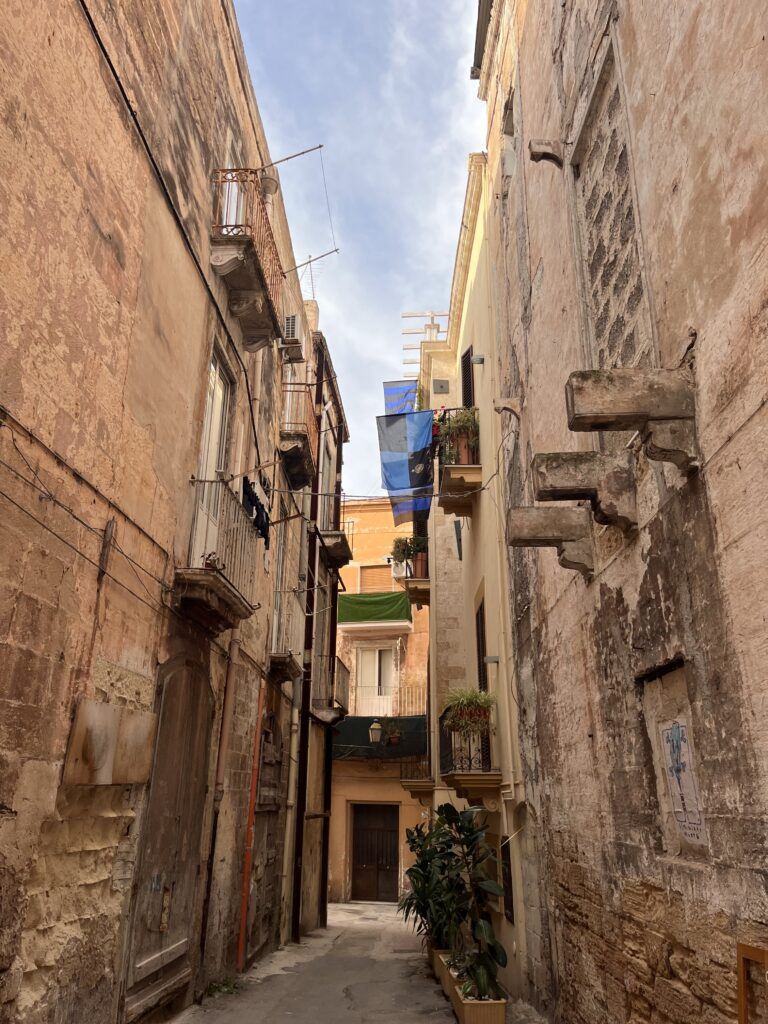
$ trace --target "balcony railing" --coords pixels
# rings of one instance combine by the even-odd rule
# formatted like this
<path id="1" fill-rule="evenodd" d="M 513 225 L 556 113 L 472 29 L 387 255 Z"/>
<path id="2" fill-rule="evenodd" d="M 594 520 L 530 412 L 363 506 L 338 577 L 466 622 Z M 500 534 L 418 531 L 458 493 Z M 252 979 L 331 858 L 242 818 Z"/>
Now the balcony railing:
<path id="1" fill-rule="evenodd" d="M 436 413 L 435 420 L 438 431 L 436 439 L 440 466 L 449 465 L 479 465 L 479 425 L 477 408 L 462 408 L 443 409 Z"/>
<path id="2" fill-rule="evenodd" d="M 259 536 L 255 528 L 253 518 L 246 511 L 240 499 L 227 481 L 193 481 L 195 496 L 195 514 L 192 535 L 190 567 L 216 571 L 221 574 L 249 604 L 255 604 L 255 586 Z"/>
<path id="3" fill-rule="evenodd" d="M 435 415 L 436 441 L 440 471 L 440 488 L 438 504 L 445 512 L 464 517 L 472 515 L 473 500 L 482 488 L 482 468 L 480 462 L 480 445 L 478 411 L 474 408 L 443 409 Z"/>
<path id="4" fill-rule="evenodd" d="M 334 693 L 335 700 L 346 712 L 349 709 L 350 671 L 349 667 L 337 656 L 335 664 Z"/>
<path id="5" fill-rule="evenodd" d="M 401 760 L 400 765 L 400 776 L 401 780 L 419 781 L 427 781 L 433 779 L 431 759 L 428 755 L 419 755 L 421 756 L 408 757 Z"/>
<path id="6" fill-rule="evenodd" d="M 176 568 L 173 601 L 182 611 L 214 634 L 233 627 L 253 613 L 256 605 L 256 569 L 260 536 L 256 528 L 253 516 L 246 511 L 238 495 L 226 480 L 202 481 L 193 481 L 194 497 L 194 513 L 188 565 Z"/>
<path id="7" fill-rule="evenodd" d="M 312 707 L 313 714 L 328 724 L 335 724 L 349 712 L 349 668 L 341 659 L 334 655 L 316 657 L 313 668 Z"/>
<path id="8" fill-rule="evenodd" d="M 354 714 L 358 716 L 408 717 L 426 714 L 426 686 L 421 684 L 395 686 L 390 693 L 381 694 L 375 686 L 356 686 L 354 694 Z"/>
<path id="9" fill-rule="evenodd" d="M 449 775 L 462 772 L 489 773 L 493 771 L 491 738 L 489 734 L 480 732 L 467 734 L 461 734 L 447 730 L 444 721 L 444 716 L 440 718 L 440 775 Z"/>
<path id="10" fill-rule="evenodd" d="M 246 168 L 230 168 L 213 171 L 213 214 L 212 235 L 215 240 L 236 241 L 240 239 L 251 239 L 256 253 L 274 316 L 279 320 L 282 309 L 282 292 L 284 277 L 279 254 L 260 187 L 258 171 Z"/>
<path id="11" fill-rule="evenodd" d="M 301 488 L 309 482 L 315 474 L 319 432 L 311 385 L 304 383 L 297 382 L 283 384 L 283 412 L 281 424 L 281 448 L 286 472 L 292 487 Z"/>

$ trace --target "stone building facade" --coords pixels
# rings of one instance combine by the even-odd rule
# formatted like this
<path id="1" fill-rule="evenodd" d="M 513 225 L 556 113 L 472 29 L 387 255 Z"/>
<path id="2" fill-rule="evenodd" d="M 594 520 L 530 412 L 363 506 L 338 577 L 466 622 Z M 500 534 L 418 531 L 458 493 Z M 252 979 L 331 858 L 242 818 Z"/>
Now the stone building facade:
<path id="1" fill-rule="evenodd" d="M 332 664 L 312 657 L 332 646 L 333 617 L 315 615 L 311 580 L 333 595 L 344 552 L 337 499 L 319 515 L 316 498 L 322 476 L 338 488 L 347 425 L 315 304 L 302 301 L 277 173 L 255 171 L 271 161 L 230 1 L 159 2 L 65 1 L 9 8 L 0 27 L 2 215 L 0 306 L 0 644 L 0 1019 L 12 1023 L 138 1021 L 162 1005 L 185 1003 L 318 915 L 293 884 L 296 862 L 306 891 L 323 892 L 323 840 L 301 857 L 307 770 L 336 710 Z M 322 788 L 326 760 L 321 757 L 311 779 Z"/>
<path id="2" fill-rule="evenodd" d="M 418 792 L 405 792 L 400 781 L 411 773 L 408 766 L 425 762 L 428 688 L 429 604 L 406 596 L 414 578 L 412 560 L 394 558 L 396 540 L 411 540 L 414 524 L 395 525 L 389 498 L 345 499 L 343 512 L 345 533 L 351 539 L 352 559 L 341 571 L 345 594 L 360 595 L 362 607 L 370 596 L 373 605 L 370 617 L 340 615 L 335 653 L 349 676 L 349 714 L 334 736 L 329 877 L 329 899 L 340 902 L 365 898 L 396 900 L 405 888 L 405 872 L 412 862 L 405 831 L 419 823 L 426 813 Z M 361 875 L 360 867 L 368 837 L 377 830 L 388 839 L 391 856 L 385 878 L 377 879 Z M 386 618 L 382 618 L 379 595 L 383 593 L 403 599 Z M 377 721 L 382 729 L 380 738 L 372 743 L 369 727 Z M 391 742 L 391 729 L 401 732 L 395 743 Z"/>
<path id="3" fill-rule="evenodd" d="M 766 50 L 764 13 L 758 3 L 716 6 L 569 0 L 550 4 L 480 0 L 473 73 L 489 117 L 482 176 L 488 201 L 485 233 L 493 279 L 483 286 L 491 335 L 465 339 L 486 357 L 475 369 L 490 386 L 500 426 L 499 459 L 483 460 L 472 511 L 463 517 L 463 557 L 491 564 L 485 546 L 501 547 L 510 639 L 509 710 L 513 739 L 507 807 L 518 846 L 520 878 L 513 873 L 517 966 L 506 980 L 557 1024 L 723 1024 L 761 1019 L 767 1005 L 763 963 L 768 942 L 768 733 L 765 728 L 766 558 L 764 554 L 768 355 L 766 224 Z M 504 482 L 498 510 L 503 539 L 488 526 L 480 537 L 476 510 L 499 478 Z M 433 622 L 456 607 L 456 582 L 444 572 L 446 586 L 432 595 Z M 431 376 L 448 376 L 423 347 L 422 386 L 428 395 Z"/>

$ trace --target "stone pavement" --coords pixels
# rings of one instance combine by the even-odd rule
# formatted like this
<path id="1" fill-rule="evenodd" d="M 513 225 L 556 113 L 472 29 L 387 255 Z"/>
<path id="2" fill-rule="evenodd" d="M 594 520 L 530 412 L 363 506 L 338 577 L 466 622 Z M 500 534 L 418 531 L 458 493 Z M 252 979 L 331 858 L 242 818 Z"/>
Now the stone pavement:
<path id="1" fill-rule="evenodd" d="M 421 951 L 419 939 L 398 919 L 393 904 L 340 904 L 329 907 L 329 929 L 311 934 L 298 945 L 286 946 L 261 961 L 239 981 L 235 993 L 218 995 L 176 1017 L 174 1024 L 453 1024 L 455 1018 Z M 527 1008 L 511 1008 L 507 1024 L 543 1024 L 540 1018 Z"/>

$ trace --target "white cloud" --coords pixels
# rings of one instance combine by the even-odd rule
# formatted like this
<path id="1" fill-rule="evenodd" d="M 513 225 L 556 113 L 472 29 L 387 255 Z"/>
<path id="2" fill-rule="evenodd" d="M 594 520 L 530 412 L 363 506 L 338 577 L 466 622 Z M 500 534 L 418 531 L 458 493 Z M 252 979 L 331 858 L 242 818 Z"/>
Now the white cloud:
<path id="1" fill-rule="evenodd" d="M 283 0 L 279 16 L 252 1 L 239 0 L 237 7 L 258 100 L 273 155 L 278 156 L 322 141 L 340 256 L 331 256 L 314 267 L 322 327 L 331 347 L 352 436 L 345 454 L 344 491 L 355 494 L 379 492 L 379 476 L 375 416 L 383 411 L 382 381 L 401 376 L 401 310 L 447 306 L 466 177 L 467 154 L 484 143 L 484 109 L 469 78 L 474 32 L 474 7 L 463 0 L 310 0 Z M 297 261 L 332 247 L 318 156 L 311 155 L 282 166 L 281 177 Z"/>

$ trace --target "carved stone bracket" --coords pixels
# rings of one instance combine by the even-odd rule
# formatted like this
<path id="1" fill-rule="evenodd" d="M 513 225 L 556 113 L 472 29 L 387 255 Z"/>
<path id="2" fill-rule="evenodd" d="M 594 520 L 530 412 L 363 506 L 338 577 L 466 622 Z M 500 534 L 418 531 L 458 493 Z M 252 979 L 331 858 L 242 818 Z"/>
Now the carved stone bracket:
<path id="1" fill-rule="evenodd" d="M 246 259 L 246 252 L 249 242 L 246 238 L 224 244 L 220 243 L 212 247 L 210 260 L 212 268 L 218 276 L 225 277 L 244 267 Z"/>
<path id="2" fill-rule="evenodd" d="M 648 458 L 672 462 L 686 473 L 698 467 L 698 456 L 695 439 L 695 391 L 690 373 L 684 369 L 670 370 L 658 369 L 621 368 L 612 370 L 578 371 L 571 374 L 566 384 L 566 403 L 569 428 L 574 431 L 617 430 L 636 430 L 641 432 Z"/>
<path id="3" fill-rule="evenodd" d="M 586 508 L 527 507 L 510 508 L 507 514 L 506 539 L 508 545 L 524 547 L 556 547 L 560 562 L 563 567 L 578 571 L 588 578 L 594 572 L 594 551 L 591 527 L 591 514 Z"/>
<path id="4" fill-rule="evenodd" d="M 562 143 L 558 141 L 538 139 L 533 139 L 529 141 L 529 155 L 532 162 L 548 161 L 554 163 L 557 167 L 562 168 L 564 164 L 564 151 Z"/>
<path id="5" fill-rule="evenodd" d="M 548 501 L 590 499 L 596 521 L 603 524 L 614 524 L 626 529 L 636 525 L 637 519 L 634 456 L 630 451 L 613 455 L 596 452 L 561 452 L 536 454 L 531 463 L 535 499 Z"/>

